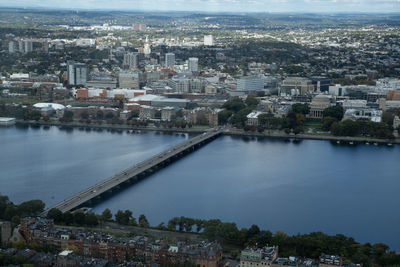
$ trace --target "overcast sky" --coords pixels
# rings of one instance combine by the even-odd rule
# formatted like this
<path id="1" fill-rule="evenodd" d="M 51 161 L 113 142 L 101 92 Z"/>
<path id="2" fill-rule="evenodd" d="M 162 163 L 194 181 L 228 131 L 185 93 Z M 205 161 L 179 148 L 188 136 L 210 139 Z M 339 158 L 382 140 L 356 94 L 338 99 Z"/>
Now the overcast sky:
<path id="1" fill-rule="evenodd" d="M 183 11 L 198 11 L 221 12 L 400 12 L 400 0 L 0 0 L 0 6 L 19 7 L 33 7 L 56 8 L 81 9 L 103 9 L 126 10 L 168 11 L 170 10 Z"/>

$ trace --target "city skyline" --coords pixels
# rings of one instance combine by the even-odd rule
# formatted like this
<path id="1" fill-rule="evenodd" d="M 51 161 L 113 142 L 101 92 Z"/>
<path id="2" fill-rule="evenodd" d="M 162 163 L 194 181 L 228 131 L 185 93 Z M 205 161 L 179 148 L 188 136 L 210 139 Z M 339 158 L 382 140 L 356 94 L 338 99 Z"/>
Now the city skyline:
<path id="1" fill-rule="evenodd" d="M 31 1 L 23 0 L 12 1 L 7 0 L 0 4 L 1 7 L 36 8 L 77 9 L 104 10 L 126 10 L 149 11 L 189 11 L 212 12 L 234 12 L 285 13 L 305 13 L 309 12 L 316 13 L 341 13 L 345 12 L 354 13 L 383 13 L 400 12 L 400 0 L 353 0 L 349 1 L 341 0 L 302 0 L 298 1 L 292 0 L 269 0 L 265 1 L 259 0 L 248 0 L 244 1 L 236 0 L 191 0 L 187 1 L 181 0 L 169 0 L 171 1 L 158 0 L 150 2 L 141 0 L 119 0 L 111 2 L 103 0 L 90 0 L 82 1 L 72 0 L 62 1 L 58 0 L 54 1 L 46 0 L 42 1 L 36 0 Z"/>

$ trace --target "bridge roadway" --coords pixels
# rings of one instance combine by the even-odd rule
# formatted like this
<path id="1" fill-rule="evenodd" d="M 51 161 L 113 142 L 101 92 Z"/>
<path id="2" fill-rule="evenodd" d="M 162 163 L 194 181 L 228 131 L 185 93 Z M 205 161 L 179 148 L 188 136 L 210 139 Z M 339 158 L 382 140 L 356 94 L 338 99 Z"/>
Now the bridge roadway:
<path id="1" fill-rule="evenodd" d="M 214 139 L 223 132 L 220 128 L 219 130 L 209 131 L 194 137 L 186 141 L 172 147 L 154 156 L 119 173 L 65 200 L 46 210 L 40 215 L 45 216 L 51 208 L 56 208 L 63 212 L 71 211 L 85 203 L 100 196 L 104 193 L 118 187 L 122 184 L 141 174 L 145 173 L 155 167 L 157 167 L 170 160 L 173 161 L 175 157 L 193 150 L 198 146 Z"/>

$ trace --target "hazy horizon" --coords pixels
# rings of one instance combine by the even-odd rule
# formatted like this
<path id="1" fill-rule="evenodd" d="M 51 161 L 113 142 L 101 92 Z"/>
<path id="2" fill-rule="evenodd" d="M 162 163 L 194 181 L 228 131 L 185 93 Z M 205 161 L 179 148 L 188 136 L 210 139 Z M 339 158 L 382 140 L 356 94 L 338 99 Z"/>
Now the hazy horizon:
<path id="1" fill-rule="evenodd" d="M 151 2 L 140 0 L 116 0 L 112 1 L 100 0 L 87 0 L 83 1 L 75 0 L 17 0 L 13 1 L 9 0 L 5 0 L 0 3 L 0 7 L 19 8 L 67 9 L 99 10 L 126 11 L 160 12 L 165 11 L 173 11 L 178 12 L 182 11 L 195 12 L 226 13 L 325 13 L 395 13 L 400 12 L 400 0 L 265 0 L 247 0 L 243 1 L 237 0 L 166 0 L 155 0 Z"/>

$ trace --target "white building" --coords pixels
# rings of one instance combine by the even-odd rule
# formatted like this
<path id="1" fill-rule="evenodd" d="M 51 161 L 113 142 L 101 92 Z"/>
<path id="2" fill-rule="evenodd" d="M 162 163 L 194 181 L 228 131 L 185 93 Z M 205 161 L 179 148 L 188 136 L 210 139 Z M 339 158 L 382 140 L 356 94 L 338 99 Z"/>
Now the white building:
<path id="1" fill-rule="evenodd" d="M 162 107 L 161 114 L 161 120 L 164 121 L 171 121 L 176 114 L 176 112 L 175 108 L 171 107 L 164 107 L 163 109 Z"/>
<path id="2" fill-rule="evenodd" d="M 197 72 L 198 70 L 198 58 L 193 57 L 188 59 L 188 70 L 193 72 Z"/>
<path id="3" fill-rule="evenodd" d="M 381 122 L 382 118 L 382 113 L 384 113 L 380 110 L 370 109 L 367 108 L 363 109 L 347 109 L 344 115 L 343 120 L 355 120 L 353 121 L 360 119 L 369 120 L 375 122 Z"/>
<path id="4" fill-rule="evenodd" d="M 346 100 L 338 101 L 338 103 L 342 105 L 342 106 L 345 110 L 347 109 L 351 109 L 366 108 L 367 106 L 367 100 L 354 100 L 344 99 Z"/>
<path id="5" fill-rule="evenodd" d="M 322 118 L 323 116 L 323 111 L 327 108 L 331 106 L 331 104 L 332 96 L 328 95 L 324 95 L 320 94 L 313 98 L 313 99 L 310 106 L 310 110 L 309 117 L 312 118 Z"/>
<path id="6" fill-rule="evenodd" d="M 15 123 L 15 118 L 0 117 L 0 126 L 7 126 L 14 125 Z"/>
<path id="7" fill-rule="evenodd" d="M 266 266 L 271 266 L 272 262 L 277 258 L 278 254 L 278 247 L 265 247 L 263 248 L 259 248 L 255 249 L 251 248 L 247 248 L 241 252 L 240 261 L 240 267 L 245 267 Z"/>
<path id="8" fill-rule="evenodd" d="M 247 115 L 247 119 L 246 124 L 250 126 L 258 126 L 259 124 L 258 117 L 262 114 L 264 114 L 264 112 L 256 111 L 255 112 L 251 112 L 251 113 Z"/>
<path id="9" fill-rule="evenodd" d="M 385 91 L 394 90 L 400 90 L 400 79 L 390 78 L 381 78 L 383 79 L 378 79 L 376 83 L 376 87 L 381 90 Z"/>
<path id="10" fill-rule="evenodd" d="M 204 38 L 204 46 L 213 46 L 214 44 L 214 40 L 212 35 L 205 35 Z"/>
<path id="11" fill-rule="evenodd" d="M 154 119 L 155 115 L 155 110 L 154 108 L 150 106 L 143 105 L 140 107 L 139 118 L 142 120 L 149 120 Z"/>

